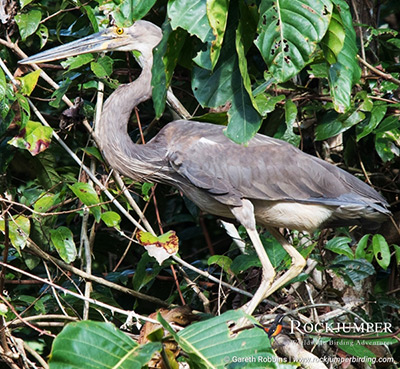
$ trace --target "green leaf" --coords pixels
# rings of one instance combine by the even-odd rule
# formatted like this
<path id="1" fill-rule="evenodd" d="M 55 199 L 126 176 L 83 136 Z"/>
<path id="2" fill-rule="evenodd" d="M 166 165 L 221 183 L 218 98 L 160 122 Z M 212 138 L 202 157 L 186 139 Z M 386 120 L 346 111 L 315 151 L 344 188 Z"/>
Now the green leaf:
<path id="1" fill-rule="evenodd" d="M 351 238 L 345 237 L 335 237 L 327 242 L 325 246 L 325 249 L 329 250 L 336 253 L 336 254 L 345 255 L 350 259 L 353 259 L 354 257 L 353 253 L 349 245 L 350 241 L 351 243 Z"/>
<path id="2" fill-rule="evenodd" d="M 400 128 L 400 120 L 398 116 L 392 115 L 387 117 L 378 125 L 378 126 L 374 131 L 375 134 L 382 133 L 393 130 L 399 128 Z"/>
<path id="3" fill-rule="evenodd" d="M 357 110 L 355 112 L 340 115 L 330 110 L 322 119 L 321 123 L 316 127 L 315 132 L 316 135 L 315 140 L 320 141 L 334 136 L 346 131 L 355 125 L 361 122 L 365 117 L 365 113 Z"/>
<path id="4" fill-rule="evenodd" d="M 132 5 L 133 12 L 132 13 L 132 20 L 138 20 L 143 18 L 150 10 L 153 6 L 155 4 L 156 0 L 130 0 Z"/>
<path id="5" fill-rule="evenodd" d="M 5 75 L 2 69 L 0 67 L 0 101 L 1 101 L 5 98 L 6 94 L 7 84 L 6 80 Z"/>
<path id="6" fill-rule="evenodd" d="M 147 364 L 155 353 L 161 350 L 161 343 L 153 342 L 143 345 L 138 344 L 110 323 L 97 322 L 91 321 L 82 321 L 77 323 L 69 323 L 56 338 L 54 341 L 51 353 L 49 363 L 51 369 L 81 368 L 83 362 L 85 369 L 104 369 L 117 368 L 121 369 L 136 368 L 140 368 Z"/>
<path id="7" fill-rule="evenodd" d="M 30 107 L 28 101 L 26 97 L 19 93 L 16 94 L 16 95 L 19 107 L 20 117 L 21 125 L 20 123 L 20 128 L 23 129 L 27 123 L 30 117 Z"/>
<path id="8" fill-rule="evenodd" d="M 92 26 L 95 33 L 99 32 L 99 27 L 97 21 L 96 16 L 93 10 L 90 6 L 85 5 L 81 7 L 83 8 L 82 9 L 87 16 Z"/>
<path id="9" fill-rule="evenodd" d="M 154 187 L 154 183 L 152 183 L 146 182 L 142 184 L 141 191 L 141 193 L 145 198 L 147 202 L 150 195 L 150 190 Z"/>
<path id="10" fill-rule="evenodd" d="M 215 66 L 219 58 L 226 27 L 228 15 L 229 0 L 207 0 L 207 14 L 208 20 L 215 38 L 211 43 L 210 55 L 212 68 Z M 247 74 L 247 68 L 246 71 Z"/>
<path id="11" fill-rule="evenodd" d="M 191 34 L 197 36 L 201 41 L 205 42 L 210 41 L 215 39 L 207 15 L 207 4 L 206 0 L 174 0 L 168 2 L 167 9 L 171 24 L 172 29 L 182 28 Z"/>
<path id="12" fill-rule="evenodd" d="M 246 32 L 252 33 L 252 29 L 245 29 L 249 26 L 240 18 L 238 27 L 236 31 L 235 40 L 235 44 L 238 60 L 238 64 L 240 73 L 242 77 L 243 85 L 246 90 L 249 97 L 253 106 L 257 111 L 258 107 L 253 96 L 252 87 L 250 78 L 248 70 L 247 61 L 246 57 L 247 47 L 245 47 L 245 36 Z M 214 52 L 212 48 L 211 53 Z"/>
<path id="13" fill-rule="evenodd" d="M 97 194 L 92 186 L 87 183 L 78 182 L 72 185 L 68 185 L 73 192 L 80 200 L 84 204 L 89 207 L 89 211 L 93 214 L 97 222 L 99 222 L 101 218 L 101 211 L 99 206 L 93 206 L 99 204 L 99 199 Z"/>
<path id="14" fill-rule="evenodd" d="M 335 340 L 337 345 L 340 349 L 353 356 L 355 356 L 361 358 L 371 358 L 371 359 L 376 357 L 375 354 L 365 347 L 365 345 L 359 344 L 358 345 L 357 340 L 345 339 L 341 339 L 339 340 Z"/>
<path id="15" fill-rule="evenodd" d="M 121 220 L 121 216 L 117 213 L 113 211 L 109 211 L 101 214 L 101 218 L 107 226 L 108 227 L 118 227 Z"/>
<path id="16" fill-rule="evenodd" d="M 228 114 L 229 123 L 225 133 L 229 138 L 238 143 L 246 143 L 252 138 L 259 128 L 261 124 L 261 117 L 258 112 L 254 107 L 248 91 L 247 91 L 240 71 L 238 58 L 236 50 L 236 31 L 233 24 L 231 23 L 226 33 L 223 47 L 217 64 L 212 72 L 195 66 L 193 71 L 192 88 L 195 96 L 202 106 L 213 107 L 223 106 L 227 103 L 231 104 Z"/>
<path id="17" fill-rule="evenodd" d="M 226 256 L 222 255 L 212 255 L 208 260 L 208 265 L 216 264 L 222 268 L 226 273 L 230 273 L 231 275 L 230 267 L 232 263 L 232 259 Z"/>
<path id="18" fill-rule="evenodd" d="M 35 0 L 21 0 L 19 1 L 20 3 L 21 9 L 22 9 L 27 5 L 33 1 Z"/>
<path id="19" fill-rule="evenodd" d="M 153 51 L 154 62 L 153 63 L 152 72 L 153 102 L 157 118 L 160 117 L 164 111 L 168 87 L 170 86 L 172 76 L 180 55 L 186 37 L 186 33 L 180 28 L 173 31 L 169 23 L 164 23 L 162 27 L 163 31 L 163 37 L 160 43 Z"/>
<path id="20" fill-rule="evenodd" d="M 71 70 L 75 69 L 87 64 L 93 60 L 94 60 L 93 54 L 89 53 L 85 54 L 79 55 L 77 56 L 68 58 L 66 61 L 62 61 L 61 64 L 64 68 L 68 68 Z"/>
<path id="21" fill-rule="evenodd" d="M 34 207 L 33 207 L 35 211 L 43 213 L 47 212 L 55 203 L 56 196 L 54 194 L 48 193 L 43 193 L 45 194 L 41 195 L 39 199 L 35 202 Z"/>
<path id="22" fill-rule="evenodd" d="M 393 245 L 393 246 L 395 250 L 396 264 L 399 265 L 400 265 L 400 247 L 397 245 Z"/>
<path id="23" fill-rule="evenodd" d="M 321 42 L 321 46 L 325 54 L 325 58 L 329 64 L 333 64 L 337 62 L 337 58 L 343 47 L 346 34 L 342 20 L 338 11 L 336 7 L 334 7 L 328 29 L 324 37 Z"/>
<path id="24" fill-rule="evenodd" d="M 366 234 L 359 241 L 355 251 L 355 258 L 358 259 L 365 259 L 369 262 L 371 263 L 373 259 L 374 255 L 372 248 L 372 245 L 369 245 L 368 241 L 369 241 L 370 234 Z"/>
<path id="25" fill-rule="evenodd" d="M 289 0 L 262 0 L 260 7 L 260 17 L 258 26 L 259 36 L 255 42 L 268 66 L 270 72 L 278 82 L 285 82 L 299 72 L 306 64 L 310 62 L 318 42 L 321 41 L 327 30 L 330 22 L 332 10 L 332 2 L 325 0 L 299 0 L 295 1 Z"/>
<path id="26" fill-rule="evenodd" d="M 375 274 L 375 270 L 372 264 L 367 261 L 363 259 L 349 259 L 346 255 L 341 255 L 336 258 L 330 266 L 330 269 L 343 276 L 346 283 L 352 285 L 356 283 L 361 281 L 371 275 Z"/>
<path id="27" fill-rule="evenodd" d="M 44 24 L 40 24 L 38 30 L 37 29 L 36 34 L 40 39 L 40 49 L 41 49 L 45 46 L 47 42 L 49 37 L 49 33 L 48 29 Z"/>
<path id="28" fill-rule="evenodd" d="M 258 107 L 258 110 L 263 117 L 266 117 L 267 114 L 275 110 L 275 106 L 280 102 L 284 100 L 285 100 L 286 96 L 284 95 L 272 96 L 269 94 L 264 93 L 262 94 L 258 94 L 255 98 L 256 103 Z"/>
<path id="29" fill-rule="evenodd" d="M 397 47 L 398 48 L 400 48 L 400 39 L 398 38 L 394 38 L 387 40 L 387 42 Z"/>
<path id="30" fill-rule="evenodd" d="M 141 19 L 148 13 L 153 6 L 157 0 L 129 0 L 123 1 L 117 0 L 119 1 L 106 2 L 102 2 L 102 7 L 108 12 L 112 12 L 113 17 L 116 21 L 119 26 L 126 27 L 131 26 L 134 21 Z"/>
<path id="31" fill-rule="evenodd" d="M 157 263 L 155 263 L 153 258 L 146 252 L 140 259 L 135 268 L 135 271 L 132 283 L 133 289 L 139 292 L 145 285 L 150 284 L 154 281 L 156 277 L 159 273 L 162 267 Z M 148 268 L 149 264 L 151 265 L 151 268 Z"/>
<path id="32" fill-rule="evenodd" d="M 12 244 L 17 250 L 20 254 L 20 250 L 24 248 L 27 242 L 28 238 L 30 234 L 30 219 L 23 216 L 19 215 L 17 216 L 8 218 L 9 233 L 9 237 Z M 4 218 L 0 218 L 0 230 L 3 234 L 5 231 L 5 222 Z"/>
<path id="33" fill-rule="evenodd" d="M 154 245 L 160 248 L 165 249 L 168 253 L 172 254 L 172 253 L 177 251 L 179 247 L 179 241 L 176 235 L 175 231 L 170 231 L 163 234 L 157 237 L 153 235 L 149 232 L 137 231 L 136 237 L 141 245 L 146 246 Z"/>
<path id="34" fill-rule="evenodd" d="M 383 133 L 377 133 L 375 136 L 375 148 L 377 152 L 381 159 L 385 162 L 392 160 L 396 156 L 400 155 L 399 145 L 400 147 L 400 130 L 396 129 L 391 130 L 393 131 L 387 131 Z"/>
<path id="35" fill-rule="evenodd" d="M 255 368 L 266 367 L 264 363 L 277 363 L 278 359 L 270 346 L 270 342 L 263 331 L 256 327 L 251 329 L 245 330 L 232 334 L 229 327 L 234 323 L 247 316 L 253 323 L 257 322 L 240 310 L 229 311 L 219 316 L 200 322 L 194 323 L 180 331 L 176 334 L 159 313 L 157 318 L 163 326 L 173 337 L 187 356 L 187 360 L 190 367 L 194 369 L 207 368 L 233 368 L 236 362 L 240 362 L 244 363 L 246 358 L 246 368 Z M 296 366 L 290 366 L 286 368 L 294 369 Z"/>
<path id="36" fill-rule="evenodd" d="M 283 126 L 280 126 L 278 132 L 273 136 L 283 140 L 290 143 L 298 148 L 301 139 L 299 135 L 295 134 L 293 130 L 296 121 L 297 115 L 297 107 L 292 100 L 287 100 L 284 107 L 285 115 L 286 128 L 283 132 Z"/>
<path id="37" fill-rule="evenodd" d="M 58 108 L 61 102 L 63 96 L 67 91 L 72 81 L 68 78 L 65 79 L 60 85 L 60 87 L 56 90 L 54 91 L 51 97 L 55 99 L 49 103 L 49 105 L 55 108 Z"/>
<path id="38" fill-rule="evenodd" d="M 27 37 L 28 37 L 34 33 L 37 29 L 41 20 L 41 11 L 39 10 L 31 10 L 30 12 L 17 14 L 15 17 L 15 20 L 18 26 L 22 41 L 25 41 Z"/>
<path id="39" fill-rule="evenodd" d="M 287 256 L 288 255 L 287 253 L 279 242 L 274 238 L 261 236 L 261 238 L 263 245 L 272 264 L 275 268 L 279 267 L 279 266 Z"/>
<path id="40" fill-rule="evenodd" d="M 9 144 L 21 149 L 26 149 L 34 156 L 42 152 L 48 148 L 50 144 L 53 131 L 51 127 L 45 126 L 38 122 L 28 121 L 25 127 L 20 131 L 18 135 L 9 141 L 8 142 Z"/>
<path id="41" fill-rule="evenodd" d="M 387 110 L 387 106 L 383 104 L 377 104 L 375 103 L 371 111 L 371 114 L 369 120 L 366 124 L 362 125 L 362 124 L 356 126 L 357 137 L 357 141 L 370 134 L 378 125 L 381 122 L 385 115 Z"/>
<path id="42" fill-rule="evenodd" d="M 108 56 L 107 55 L 100 58 L 95 62 L 91 62 L 90 67 L 91 65 L 91 69 L 98 78 L 102 78 L 110 76 L 113 70 L 113 64 L 114 60 Z"/>
<path id="43" fill-rule="evenodd" d="M 337 62 L 330 67 L 328 79 L 330 87 L 330 92 L 333 99 L 335 110 L 340 113 L 347 111 L 351 106 L 351 94 L 353 85 L 358 82 L 361 76 L 361 71 L 356 58 L 358 49 L 357 48 L 355 31 L 353 27 L 351 14 L 348 4 L 343 0 L 334 0 L 336 8 L 344 25 L 346 35 L 342 49 L 337 57 Z"/>
<path id="44" fill-rule="evenodd" d="M 389 246 L 383 236 L 379 234 L 375 234 L 372 239 L 372 244 L 375 257 L 378 263 L 382 268 L 386 270 L 390 263 L 390 251 Z"/>
<path id="45" fill-rule="evenodd" d="M 104 162 L 103 158 L 98 148 L 93 146 L 88 147 L 82 148 L 82 152 L 83 151 L 87 154 L 94 157 L 101 162 Z"/>
<path id="46" fill-rule="evenodd" d="M 261 263 L 258 257 L 255 253 L 251 253 L 251 254 L 240 255 L 235 258 L 232 262 L 230 268 L 234 274 L 238 274 L 254 266 L 257 267 L 261 267 Z"/>
<path id="47" fill-rule="evenodd" d="M 50 230 L 51 239 L 58 253 L 63 260 L 67 263 L 71 263 L 76 259 L 77 253 L 76 247 L 73 238 L 73 233 L 69 228 L 61 226 L 56 229 Z"/>
<path id="48" fill-rule="evenodd" d="M 30 96 L 36 85 L 41 72 L 40 70 L 36 70 L 22 77 L 17 78 L 20 80 L 21 84 L 21 88 L 20 92 L 26 96 Z"/>

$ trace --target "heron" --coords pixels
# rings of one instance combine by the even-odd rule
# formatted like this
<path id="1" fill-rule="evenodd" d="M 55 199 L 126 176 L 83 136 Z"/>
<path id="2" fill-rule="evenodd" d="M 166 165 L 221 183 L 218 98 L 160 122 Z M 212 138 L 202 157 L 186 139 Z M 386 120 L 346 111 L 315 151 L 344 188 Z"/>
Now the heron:
<path id="1" fill-rule="evenodd" d="M 124 28 L 112 26 L 100 32 L 21 60 L 23 64 L 52 61 L 91 52 L 122 51 L 137 51 L 141 73 L 135 81 L 121 85 L 110 95 L 105 103 L 96 130 L 98 144 L 104 157 L 112 168 L 136 181 L 158 182 L 176 187 L 205 212 L 236 221 L 244 226 L 261 262 L 262 272 L 260 285 L 249 302 L 242 307 L 248 314 L 252 314 L 261 301 L 299 275 L 306 263 L 305 259 L 279 230 L 284 228 L 310 232 L 323 228 L 351 225 L 370 225 L 382 222 L 390 215 L 387 201 L 373 188 L 349 173 L 332 164 L 303 152 L 287 142 L 257 133 L 245 146 L 232 142 L 225 134 L 223 126 L 189 120 L 176 120 L 165 125 L 154 138 L 145 144 L 135 144 L 128 135 L 127 127 L 130 116 L 135 106 L 152 97 L 151 72 L 153 61 L 153 51 L 163 38 L 161 28 L 146 20 L 138 20 L 132 26 Z M 292 261 L 288 270 L 278 277 L 261 241 L 256 226 L 257 224 L 268 230 L 288 253 Z"/>

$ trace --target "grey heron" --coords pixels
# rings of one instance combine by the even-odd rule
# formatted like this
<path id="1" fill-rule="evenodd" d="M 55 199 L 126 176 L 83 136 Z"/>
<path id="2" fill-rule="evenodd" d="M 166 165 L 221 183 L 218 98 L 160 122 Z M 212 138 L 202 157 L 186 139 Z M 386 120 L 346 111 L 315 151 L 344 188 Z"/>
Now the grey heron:
<path id="1" fill-rule="evenodd" d="M 102 153 L 112 168 L 136 181 L 160 182 L 176 187 L 203 210 L 218 216 L 235 219 L 244 226 L 262 264 L 262 276 L 260 285 L 252 298 L 245 306 L 245 311 L 251 315 L 262 300 L 297 276 L 305 265 L 305 258 L 280 234 L 279 227 L 311 232 L 319 228 L 343 225 L 368 224 L 381 222 L 390 215 L 387 202 L 377 191 L 347 172 L 327 162 L 305 153 L 286 142 L 259 134 L 255 135 L 246 146 L 236 144 L 224 135 L 222 126 L 179 119 L 168 124 L 150 141 L 144 145 L 134 144 L 127 132 L 127 124 L 132 110 L 140 103 L 152 97 L 151 72 L 153 60 L 153 50 L 159 43 L 162 37 L 161 29 L 148 21 L 141 20 L 126 28 L 110 27 L 100 32 L 24 59 L 21 63 L 35 63 L 55 60 L 85 53 L 115 50 L 139 52 L 138 61 L 142 69 L 140 76 L 132 83 L 119 86 L 106 101 L 96 132 Z M 282 275 L 275 279 L 275 272 L 256 230 L 256 224 L 263 226 L 279 241 L 292 259 L 291 267 Z"/>

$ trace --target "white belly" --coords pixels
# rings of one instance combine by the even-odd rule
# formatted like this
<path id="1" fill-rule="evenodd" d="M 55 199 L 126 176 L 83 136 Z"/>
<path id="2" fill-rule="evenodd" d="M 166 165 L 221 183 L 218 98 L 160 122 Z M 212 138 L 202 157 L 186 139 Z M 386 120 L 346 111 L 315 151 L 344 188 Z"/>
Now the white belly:
<path id="1" fill-rule="evenodd" d="M 282 228 L 287 228 L 302 231 L 307 231 L 311 232 L 318 228 L 322 224 L 331 217 L 334 211 L 334 207 L 331 207 L 314 204 L 306 204 L 285 202 L 277 203 L 271 203 L 267 205 L 265 202 L 255 202 L 255 208 L 256 222 L 261 225 Z"/>

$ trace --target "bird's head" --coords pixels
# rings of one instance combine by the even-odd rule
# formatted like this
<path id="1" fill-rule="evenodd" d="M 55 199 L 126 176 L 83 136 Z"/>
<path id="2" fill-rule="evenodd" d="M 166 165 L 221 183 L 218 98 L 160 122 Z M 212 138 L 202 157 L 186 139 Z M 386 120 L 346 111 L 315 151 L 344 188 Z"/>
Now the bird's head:
<path id="1" fill-rule="evenodd" d="M 52 49 L 42 52 L 22 60 L 18 63 L 25 64 L 40 63 L 62 59 L 87 53 L 91 53 L 111 51 L 131 51 L 135 50 L 139 51 L 143 59 L 150 58 L 152 53 L 153 48 L 157 46 L 163 36 L 160 28 L 152 23 L 144 20 L 140 20 L 135 22 L 132 26 L 124 28 L 113 26 L 97 33 Z"/>

